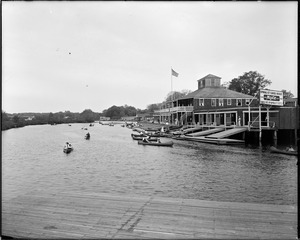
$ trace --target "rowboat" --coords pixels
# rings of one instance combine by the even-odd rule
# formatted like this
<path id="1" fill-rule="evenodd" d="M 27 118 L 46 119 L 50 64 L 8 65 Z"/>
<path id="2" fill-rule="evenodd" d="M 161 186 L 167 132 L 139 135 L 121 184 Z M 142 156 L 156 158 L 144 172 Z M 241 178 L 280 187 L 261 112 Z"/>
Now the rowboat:
<path id="1" fill-rule="evenodd" d="M 296 151 L 290 151 L 280 150 L 272 146 L 270 148 L 270 152 L 273 153 L 277 153 L 281 154 L 292 155 L 297 156 L 298 154 L 298 152 Z"/>
<path id="2" fill-rule="evenodd" d="M 73 151 L 73 147 L 67 146 L 69 147 L 65 146 L 63 149 L 63 152 L 68 154 L 69 153 L 72 151 Z"/>
<path id="3" fill-rule="evenodd" d="M 133 134 L 131 134 L 133 140 L 144 140 L 142 139 L 146 136 L 140 136 Z M 157 138 L 151 137 L 147 139 L 150 141 L 156 141 L 159 139 Z"/>
<path id="4" fill-rule="evenodd" d="M 171 147 L 173 146 L 173 142 L 172 141 L 164 142 L 148 142 L 138 141 L 139 146 L 140 145 L 144 145 L 157 146 Z"/>

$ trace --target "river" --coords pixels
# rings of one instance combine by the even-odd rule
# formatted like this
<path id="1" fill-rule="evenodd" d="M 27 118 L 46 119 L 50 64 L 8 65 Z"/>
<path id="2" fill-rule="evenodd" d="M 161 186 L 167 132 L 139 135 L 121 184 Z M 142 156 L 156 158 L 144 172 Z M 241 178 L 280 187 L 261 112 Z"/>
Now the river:
<path id="1" fill-rule="evenodd" d="M 277 155 L 257 149 L 246 148 L 242 146 L 223 146 L 194 142 L 175 140 L 172 148 L 147 146 L 138 145 L 131 137 L 132 130 L 118 125 L 112 127 L 95 123 L 95 127 L 88 127 L 88 124 L 69 124 L 53 125 L 27 126 L 23 128 L 2 131 L 2 198 L 7 200 L 29 192 L 33 190 L 46 189 L 53 191 L 74 190 L 90 191 L 102 193 L 126 194 L 196 199 L 220 201 L 295 205 L 297 201 L 297 160 L 296 156 Z M 62 152 L 65 141 L 71 142 L 75 150 L 68 155 Z M 85 140 L 84 135 L 88 132 L 82 127 L 87 127 L 91 135 L 91 140 Z M 162 138 L 162 141 L 170 140 Z"/>

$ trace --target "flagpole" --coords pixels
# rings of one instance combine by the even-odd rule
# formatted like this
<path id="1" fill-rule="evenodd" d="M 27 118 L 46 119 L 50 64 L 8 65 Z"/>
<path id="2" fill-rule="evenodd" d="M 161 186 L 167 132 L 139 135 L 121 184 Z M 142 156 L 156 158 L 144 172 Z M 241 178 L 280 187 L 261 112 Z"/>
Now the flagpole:
<path id="1" fill-rule="evenodd" d="M 171 105 L 172 103 L 172 97 L 173 99 L 172 93 L 173 89 L 172 80 L 172 74 L 173 76 L 172 71 L 172 65 L 171 67 Z M 171 107 L 169 103 L 169 115 L 170 113 L 169 120 L 170 125 L 171 123 L 171 114 L 170 107 Z"/>

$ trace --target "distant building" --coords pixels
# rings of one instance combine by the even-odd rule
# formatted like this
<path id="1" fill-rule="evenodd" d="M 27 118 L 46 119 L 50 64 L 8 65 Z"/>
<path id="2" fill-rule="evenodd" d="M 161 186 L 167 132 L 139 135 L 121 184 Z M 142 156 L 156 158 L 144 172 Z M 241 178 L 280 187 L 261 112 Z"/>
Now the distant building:
<path id="1" fill-rule="evenodd" d="M 110 117 L 106 117 L 100 116 L 100 119 L 98 120 L 103 121 L 109 121 L 110 119 Z"/>
<path id="2" fill-rule="evenodd" d="M 31 121 L 36 117 L 34 116 L 23 116 L 26 118 L 23 120 L 27 121 Z"/>
<path id="3" fill-rule="evenodd" d="M 139 121 L 153 121 L 154 119 L 153 115 L 152 113 L 148 113 L 142 114 L 140 113 L 136 115 L 136 120 Z"/>
<path id="4" fill-rule="evenodd" d="M 123 121 L 135 121 L 136 120 L 136 116 L 125 116 L 120 119 Z"/>

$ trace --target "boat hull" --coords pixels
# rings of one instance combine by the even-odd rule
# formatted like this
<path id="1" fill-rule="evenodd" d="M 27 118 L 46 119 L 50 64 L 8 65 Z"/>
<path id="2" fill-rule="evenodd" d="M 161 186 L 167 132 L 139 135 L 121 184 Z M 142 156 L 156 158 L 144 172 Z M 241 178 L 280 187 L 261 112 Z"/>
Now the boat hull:
<path id="1" fill-rule="evenodd" d="M 274 147 L 271 147 L 270 150 L 271 153 L 275 153 L 288 155 L 292 155 L 297 156 L 298 154 L 298 152 L 296 151 L 288 151 L 280 150 Z"/>
<path id="2" fill-rule="evenodd" d="M 141 145 L 145 145 L 156 146 L 171 147 L 173 146 L 173 142 L 172 141 L 166 142 L 148 142 L 138 141 L 138 144 Z"/>

